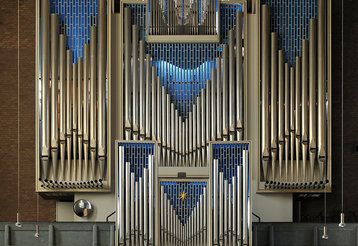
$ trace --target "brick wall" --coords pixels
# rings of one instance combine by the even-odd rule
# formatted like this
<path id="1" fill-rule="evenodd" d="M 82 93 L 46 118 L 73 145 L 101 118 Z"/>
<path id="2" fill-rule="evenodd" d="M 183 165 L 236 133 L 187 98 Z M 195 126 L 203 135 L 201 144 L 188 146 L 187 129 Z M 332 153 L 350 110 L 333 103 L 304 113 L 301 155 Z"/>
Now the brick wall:
<path id="1" fill-rule="evenodd" d="M 18 100 L 17 93 L 18 89 L 17 82 L 17 27 L 18 23 L 17 18 L 17 1 L 0 0 L 0 117 L 0 192 L 1 196 L 0 203 L 0 221 L 15 221 L 17 208 L 17 163 L 18 159 L 17 150 L 17 116 Z M 35 0 L 28 0 L 26 1 L 20 1 L 20 188 L 20 205 L 19 209 L 22 221 L 36 221 L 37 216 L 36 212 L 37 196 L 35 192 L 35 82 Z M 42 221 L 55 221 L 55 201 L 47 200 L 39 197 L 39 219 Z"/>

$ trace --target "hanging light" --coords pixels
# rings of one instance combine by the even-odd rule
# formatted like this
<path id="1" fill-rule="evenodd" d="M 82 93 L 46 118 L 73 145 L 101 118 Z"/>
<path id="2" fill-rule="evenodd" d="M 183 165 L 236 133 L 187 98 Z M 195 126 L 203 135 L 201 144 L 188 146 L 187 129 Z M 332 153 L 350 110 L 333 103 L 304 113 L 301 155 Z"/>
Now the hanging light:
<path id="1" fill-rule="evenodd" d="M 345 227 L 345 223 L 344 206 L 344 132 L 343 128 L 344 116 L 344 43 L 343 45 L 344 39 L 344 0 L 342 0 L 342 12 L 341 10 L 342 16 L 342 27 L 341 33 L 342 31 L 341 43 L 342 41 L 341 48 L 341 72 L 342 76 L 341 81 L 341 98 L 342 102 L 341 125 L 342 128 L 341 131 L 342 136 L 341 137 L 341 167 L 341 183 L 342 181 L 341 188 L 341 210 L 339 227 Z"/>

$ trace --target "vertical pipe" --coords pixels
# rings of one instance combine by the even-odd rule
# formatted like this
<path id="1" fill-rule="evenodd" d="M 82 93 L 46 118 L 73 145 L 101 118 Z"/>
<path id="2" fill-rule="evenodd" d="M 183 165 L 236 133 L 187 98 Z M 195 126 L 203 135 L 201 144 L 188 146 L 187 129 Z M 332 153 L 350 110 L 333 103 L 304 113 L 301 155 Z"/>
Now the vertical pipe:
<path id="1" fill-rule="evenodd" d="M 145 108 L 145 82 L 146 84 L 145 77 L 145 48 L 145 44 L 143 40 L 140 40 L 139 43 L 139 102 L 140 100 L 139 107 L 139 129 L 140 139 L 143 140 L 145 139 L 145 131 L 146 123 L 145 119 L 146 115 Z"/>
<path id="2" fill-rule="evenodd" d="M 241 245 L 242 240 L 243 220 L 243 183 L 242 164 L 241 162 L 239 166 L 238 164 L 237 187 L 238 204 L 237 209 L 237 221 L 238 219 L 237 228 L 237 237 L 238 245 Z"/>
<path id="3" fill-rule="evenodd" d="M 143 175 L 144 167 L 143 167 L 142 171 L 142 175 L 143 176 L 139 177 L 139 245 L 142 246 L 143 244 L 143 225 L 144 201 L 143 196 L 144 192 Z"/>
<path id="4" fill-rule="evenodd" d="M 161 115 L 162 123 L 161 121 L 162 129 L 162 163 L 163 161 L 162 165 L 166 164 L 165 163 L 165 149 L 167 145 L 167 126 L 166 121 L 167 123 L 166 112 L 167 114 L 166 107 L 167 103 L 166 102 L 166 91 L 164 87 L 163 87 L 161 93 Z"/>
<path id="5" fill-rule="evenodd" d="M 234 169 L 233 171 L 232 184 L 232 237 L 233 245 L 236 245 L 237 239 L 237 222 L 238 224 L 237 208 L 238 204 L 237 203 L 237 172 L 236 174 Z"/>
<path id="6" fill-rule="evenodd" d="M 84 65 L 83 72 L 83 130 L 84 152 L 84 162 L 85 160 L 84 167 L 84 180 L 88 179 L 87 174 L 88 176 L 88 159 L 89 137 L 89 93 L 90 69 L 90 52 L 89 45 L 85 43 L 84 48 L 84 60 L 83 67 Z"/>
<path id="7" fill-rule="evenodd" d="M 222 99 L 222 114 L 222 127 L 223 141 L 228 140 L 229 131 L 228 120 L 228 113 L 229 115 L 228 106 L 228 102 L 229 104 L 228 97 L 228 89 L 229 91 L 228 85 L 229 81 L 228 76 L 229 71 L 228 70 L 229 65 L 228 56 L 228 47 L 225 43 L 223 46 L 222 56 L 223 62 L 222 71 L 223 77 L 222 82 L 223 86 Z"/>
<path id="8" fill-rule="evenodd" d="M 243 168 L 243 176 L 242 174 L 243 182 L 242 188 L 243 200 L 243 205 L 242 209 L 243 213 L 242 218 L 242 231 L 243 229 L 242 239 L 243 245 L 248 245 L 248 232 L 249 228 L 248 227 L 249 215 L 248 192 L 249 187 L 248 158 L 248 154 L 246 150 L 243 150 L 243 164 L 242 162 Z"/>
<path id="9" fill-rule="evenodd" d="M 151 58 L 149 54 L 147 54 L 146 57 L 146 75 L 145 94 L 145 115 L 146 113 L 145 119 L 146 139 L 150 139 L 151 137 L 151 95 L 150 91 L 151 89 L 152 79 L 151 81 L 152 75 Z"/>
<path id="10" fill-rule="evenodd" d="M 170 116 L 171 114 L 170 121 L 170 130 L 170 143 L 171 149 L 170 154 L 171 152 L 170 164 L 174 166 L 174 162 L 173 160 L 174 156 L 175 142 L 175 112 L 174 105 L 172 102 L 170 105 Z"/>
<path id="11" fill-rule="evenodd" d="M 269 62 L 270 56 L 269 45 L 270 41 L 269 26 L 270 21 L 269 13 L 269 9 L 268 5 L 262 5 L 261 22 L 261 76 L 261 98 L 262 103 L 261 122 L 261 149 L 263 169 L 263 177 L 265 181 L 268 180 L 267 173 L 268 173 L 269 151 L 270 147 L 269 138 L 269 110 L 269 91 L 268 93 L 270 83 L 269 78 L 269 69 L 270 65 Z"/>
<path id="12" fill-rule="evenodd" d="M 130 163 L 128 162 L 125 163 L 126 168 L 125 172 L 125 179 L 126 183 L 125 188 L 126 189 L 125 196 L 125 239 L 125 243 L 126 245 L 130 243 L 130 230 L 131 208 L 130 193 L 131 195 L 130 184 L 131 175 L 130 168 Z"/>
<path id="13" fill-rule="evenodd" d="M 71 157 L 72 135 L 72 95 L 71 90 L 73 81 L 72 66 L 72 52 L 69 50 L 67 50 L 66 55 L 67 62 L 66 63 L 67 80 L 66 89 L 66 133 L 67 145 L 66 143 L 67 149 L 67 157 L 68 163 L 67 168 L 69 173 L 68 178 L 71 178 L 72 173 L 71 172 Z"/>
<path id="14" fill-rule="evenodd" d="M 211 103 L 212 85 L 212 80 L 208 80 L 207 83 L 206 91 L 205 96 L 205 119 L 206 124 L 205 128 L 206 132 L 206 143 L 208 144 L 211 140 L 211 130 L 213 126 L 213 122 L 212 117 L 213 113 L 212 112 L 213 108 L 211 107 Z"/>
<path id="15" fill-rule="evenodd" d="M 149 245 L 153 245 L 154 225 L 153 221 L 154 222 L 153 218 L 155 215 L 153 200 L 154 196 L 154 188 L 153 184 L 154 180 L 154 173 L 153 164 L 154 166 L 153 159 L 153 155 L 149 155 L 148 160 L 149 180 L 148 184 L 149 186 L 149 200 L 148 198 L 149 206 L 149 210 L 151 214 L 149 217 L 149 232 L 148 230 L 149 236 Z"/>
<path id="16" fill-rule="evenodd" d="M 106 11 L 106 0 L 99 0 L 98 3 L 98 53 L 97 52 L 98 58 L 98 116 L 98 140 L 97 138 L 98 143 L 99 175 L 99 179 L 104 179 L 105 162 L 106 150 L 106 119 L 105 115 L 106 109 L 105 110 L 106 100 L 106 75 L 107 47 L 107 34 Z"/>
<path id="17" fill-rule="evenodd" d="M 78 148 L 77 146 L 78 142 L 78 117 L 77 119 L 78 114 L 77 109 L 78 111 L 77 104 L 77 97 L 78 91 L 77 93 L 78 87 L 78 67 L 77 62 L 76 62 L 72 64 L 73 79 L 72 88 L 72 100 L 73 98 L 72 107 L 73 105 L 72 112 L 72 119 L 73 135 L 72 139 L 73 145 L 73 172 L 74 170 L 73 176 L 73 180 L 77 181 L 78 167 L 77 168 Z"/>
<path id="18" fill-rule="evenodd" d="M 139 86 L 139 81 L 138 60 L 138 26 L 136 25 L 132 25 L 132 74 L 133 94 L 132 99 L 133 121 L 133 138 L 134 140 L 138 140 L 139 132 L 139 110 L 138 110 L 140 106 L 139 103 L 139 92 L 138 94 Z M 155 93 L 155 91 L 152 92 Z"/>
<path id="19" fill-rule="evenodd" d="M 219 241 L 220 245 L 222 245 L 223 237 L 224 236 L 223 225 L 224 210 L 223 206 L 224 194 L 224 178 L 223 173 L 222 171 L 221 173 L 219 169 L 219 214 L 218 217 L 219 221 L 218 226 L 219 224 Z"/>
<path id="20" fill-rule="evenodd" d="M 78 79 L 78 84 L 77 93 L 78 93 L 77 97 L 78 101 L 77 104 L 78 110 L 77 108 L 78 122 L 78 149 L 79 169 L 79 179 L 77 180 L 82 180 L 83 176 L 82 158 L 83 130 L 83 114 L 82 116 L 83 110 L 83 101 L 82 97 L 83 93 L 83 80 L 82 82 L 83 76 L 83 62 L 82 58 L 79 58 L 78 63 L 78 76 L 77 81 Z"/>
<path id="21" fill-rule="evenodd" d="M 162 88 L 160 79 L 157 75 L 156 80 L 157 85 L 156 87 L 157 91 L 156 96 L 156 111 L 157 121 L 156 119 L 157 126 L 156 124 L 157 132 L 157 142 L 160 146 L 162 143 L 162 129 L 161 118 L 162 114 L 161 107 L 162 107 L 161 102 L 161 97 L 162 91 L 161 93 Z"/>
<path id="22" fill-rule="evenodd" d="M 278 142 L 279 152 L 278 150 L 279 158 L 279 180 L 283 182 L 283 164 L 285 136 L 285 131 L 284 133 L 285 128 L 284 119 L 285 115 L 284 111 L 285 99 L 284 95 L 285 71 L 284 58 L 284 54 L 283 50 L 279 50 L 278 53 Z"/>
<path id="23" fill-rule="evenodd" d="M 314 181 L 314 171 L 316 156 L 317 146 L 316 131 L 317 133 L 316 118 L 317 120 L 316 111 L 316 101 L 317 67 L 317 37 L 316 30 L 317 32 L 316 24 L 316 20 L 312 19 L 310 21 L 310 29 L 309 52 L 309 137 L 310 159 L 310 177 L 311 181 Z"/>
<path id="24" fill-rule="evenodd" d="M 288 178 L 289 160 L 289 145 L 290 139 L 289 141 L 290 135 L 290 87 L 289 89 L 290 83 L 290 69 L 288 63 L 285 63 L 285 68 L 284 93 L 285 102 L 284 103 L 284 111 L 285 109 L 284 116 L 285 136 L 285 178 L 286 182 L 290 180 Z"/>
<path id="25" fill-rule="evenodd" d="M 218 160 L 215 160 L 214 158 L 213 163 L 213 187 L 213 197 L 214 203 L 213 216 L 213 241 L 214 245 L 217 245 L 218 243 L 218 224 L 219 226 L 218 219 L 218 212 L 219 208 L 218 195 L 218 187 L 219 183 L 218 181 L 219 175 L 219 171 Z"/>
<path id="26" fill-rule="evenodd" d="M 242 37 L 242 25 L 243 19 L 241 10 L 237 12 L 236 21 L 236 108 L 237 112 L 236 117 L 236 128 L 238 133 L 237 136 L 238 140 L 243 140 L 243 138 L 244 110 L 243 104 L 244 104 L 244 92 L 243 75 L 244 77 L 243 70 L 243 63 L 242 50 L 243 46 Z"/>
<path id="27" fill-rule="evenodd" d="M 277 33 L 273 32 L 271 35 L 271 132 L 270 136 L 271 136 L 271 177 L 274 182 L 276 179 L 275 173 L 276 173 L 277 146 L 277 106 L 278 78 L 278 48 Z"/>
<path id="28" fill-rule="evenodd" d="M 326 8 L 325 0 L 318 0 L 318 30 L 317 45 L 318 43 L 317 54 L 318 60 L 317 64 L 318 95 L 317 99 L 318 107 L 318 133 L 317 137 L 318 157 L 320 164 L 320 179 L 325 182 L 326 151 L 325 145 L 326 141 L 326 103 L 326 46 L 326 18 L 325 14 Z"/>
<path id="29" fill-rule="evenodd" d="M 125 183 L 125 171 L 126 165 L 124 157 L 125 155 L 123 146 L 119 146 L 119 181 L 120 183 L 118 188 L 119 188 L 119 216 L 119 229 L 118 227 L 119 233 L 119 244 L 122 245 L 125 243 Z"/>
<path id="30" fill-rule="evenodd" d="M 296 103 L 295 110 L 295 126 L 296 148 L 296 178 L 297 182 L 299 182 L 301 177 L 302 177 L 302 169 L 300 163 L 300 156 L 301 148 L 300 150 L 301 144 L 301 92 L 301 82 L 302 84 L 301 77 L 301 59 L 300 57 L 296 57 L 296 74 L 295 79 L 296 77 L 295 84 L 295 105 Z"/>
<path id="31" fill-rule="evenodd" d="M 217 73 L 216 87 L 217 91 L 216 93 L 217 99 L 216 98 L 217 107 L 216 105 L 217 111 L 217 118 L 216 116 L 217 122 L 217 127 L 216 125 L 217 133 L 217 140 L 222 140 L 222 129 L 223 125 L 222 118 L 223 120 L 222 103 L 222 93 L 223 87 L 221 69 L 221 59 L 219 58 L 216 59 Z"/>
<path id="32" fill-rule="evenodd" d="M 66 38 L 64 34 L 60 34 L 59 39 L 59 87 L 59 91 L 60 121 L 59 134 L 60 142 L 60 153 L 61 157 L 60 170 L 61 178 L 59 179 L 65 180 L 65 158 L 66 136 Z"/>
<path id="33" fill-rule="evenodd" d="M 130 239 L 132 243 L 134 243 L 135 237 L 135 173 L 132 173 L 131 171 L 130 176 Z"/>
<path id="34" fill-rule="evenodd" d="M 229 116 L 228 122 L 229 122 L 228 128 L 229 132 L 229 138 L 231 142 L 235 139 L 236 131 L 235 109 L 236 101 L 238 98 L 235 99 L 235 63 L 234 42 L 235 38 L 234 36 L 235 34 L 233 29 L 230 29 L 228 35 L 228 39 L 229 61 L 229 65 L 228 63 L 229 71 L 229 84 L 228 88 L 229 100 L 229 106 L 228 110 Z"/>
<path id="35" fill-rule="evenodd" d="M 151 97 L 152 101 L 151 102 L 152 112 L 151 116 L 152 114 L 151 120 L 152 120 L 151 124 L 152 130 L 151 128 L 152 136 L 152 140 L 156 140 L 157 134 L 157 125 L 156 120 L 157 122 L 157 115 L 156 117 L 157 111 L 157 102 L 156 102 L 158 94 L 157 96 L 157 88 L 156 90 L 157 83 L 157 71 L 156 67 L 152 67 L 152 90 Z"/>
<path id="36" fill-rule="evenodd" d="M 90 71 L 90 137 L 91 159 L 91 180 L 95 179 L 96 169 L 96 164 L 97 130 L 97 89 L 96 91 L 97 85 L 97 38 L 96 40 L 97 35 L 96 26 L 91 26 L 91 30 L 90 34 L 91 38 L 90 41 L 90 62 L 91 66 Z"/>
<path id="37" fill-rule="evenodd" d="M 148 245 L 148 217 L 152 215 L 148 214 L 152 211 L 148 211 L 148 197 L 149 199 L 148 192 L 148 181 L 149 183 L 148 176 L 148 169 L 145 168 L 144 171 L 144 180 L 143 178 L 144 186 L 144 232 L 143 236 L 144 240 L 144 245 Z"/>
<path id="38" fill-rule="evenodd" d="M 131 49 L 132 51 L 131 44 L 131 12 L 130 8 L 124 8 L 124 78 L 125 90 L 124 94 L 125 114 L 124 113 L 125 120 L 125 124 L 126 140 L 131 140 L 132 123 L 132 119 L 131 96 L 132 92 L 131 69 Z M 147 64 L 148 62 L 148 55 L 147 57 Z M 147 66 L 148 68 L 148 63 Z"/>
<path id="39" fill-rule="evenodd" d="M 42 173 L 41 178 L 44 180 L 48 178 L 48 166 L 50 147 L 50 133 L 49 129 L 50 125 L 49 112 L 49 88 L 50 80 L 49 75 L 50 53 L 50 28 L 49 24 L 50 20 L 49 14 L 50 16 L 49 1 L 42 1 L 41 8 L 41 33 L 42 31 L 41 40 L 42 47 L 41 58 L 41 91 L 42 95 L 41 106 L 41 160 Z"/>
<path id="40" fill-rule="evenodd" d="M 217 82 L 217 77 L 216 70 L 214 67 L 211 72 L 212 83 L 211 84 L 211 127 L 211 140 L 214 141 L 216 140 L 217 134 L 216 129 L 217 131 L 217 115 L 218 111 L 217 108 L 217 99 L 218 97 L 216 95 L 218 85 Z"/>
<path id="41" fill-rule="evenodd" d="M 290 144 L 290 155 L 291 181 L 294 182 L 294 166 L 295 146 L 295 98 L 295 68 L 291 66 L 290 71 L 290 137 L 291 135 Z"/>
<path id="42" fill-rule="evenodd" d="M 59 30 L 58 21 L 58 14 L 51 14 L 51 121 L 50 119 L 51 125 L 51 153 L 52 163 L 53 179 L 57 181 L 57 173 L 58 151 L 58 109 L 58 71 L 59 67 L 58 60 L 58 44 L 59 40 L 58 28 Z"/>
<path id="43" fill-rule="evenodd" d="M 308 52 L 309 54 L 308 47 L 308 41 L 303 39 L 302 44 L 302 107 L 302 136 L 302 162 L 303 174 L 302 178 L 303 182 L 307 182 L 306 176 L 307 170 L 306 163 L 307 165 L 307 160 L 308 140 L 308 126 L 309 122 L 308 115 L 308 108 L 309 104 L 308 95 L 308 77 L 309 73 L 308 68 Z"/>

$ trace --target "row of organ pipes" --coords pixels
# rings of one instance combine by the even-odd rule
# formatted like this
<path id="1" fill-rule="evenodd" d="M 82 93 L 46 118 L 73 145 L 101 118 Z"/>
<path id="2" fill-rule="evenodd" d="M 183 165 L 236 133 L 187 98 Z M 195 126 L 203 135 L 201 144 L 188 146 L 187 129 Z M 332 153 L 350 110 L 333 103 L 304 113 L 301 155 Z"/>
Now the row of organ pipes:
<path id="1" fill-rule="evenodd" d="M 149 31 L 149 35 L 213 35 L 217 34 L 217 24 L 216 19 L 217 15 L 216 12 L 217 0 L 191 1 L 189 8 L 186 3 L 173 0 L 149 0 L 151 12 L 149 14 L 149 22 L 150 20 Z M 187 16 L 182 16 L 182 11 L 188 12 Z M 200 2 L 202 6 L 198 6 Z M 202 13 L 198 13 L 201 9 Z"/>
<path id="2" fill-rule="evenodd" d="M 321 189 L 325 187 L 327 180 L 327 160 L 326 131 L 327 127 L 326 98 L 326 77 L 325 11 L 325 0 L 319 0 L 318 19 L 311 19 L 309 23 L 309 39 L 302 40 L 301 54 L 295 58 L 295 63 L 291 66 L 285 61 L 284 50 L 278 50 L 278 34 L 270 31 L 270 17 L 268 5 L 262 5 L 261 10 L 261 115 L 261 157 L 263 176 L 266 188 L 275 189 Z"/>
<path id="3" fill-rule="evenodd" d="M 244 150 L 242 154 L 242 163 L 236 167 L 237 171 L 234 171 L 232 177 L 225 177 L 224 171 L 219 168 L 219 160 L 213 159 L 213 177 L 212 181 L 213 191 L 213 212 L 212 227 L 213 245 L 248 245 L 249 239 L 249 229 L 248 224 L 250 224 L 250 212 L 248 196 L 250 177 L 249 178 L 248 159 L 248 151 Z"/>
<path id="4" fill-rule="evenodd" d="M 144 166 L 142 176 L 137 177 L 131 166 L 134 163 L 125 162 L 125 158 L 124 147 L 120 147 L 119 152 L 119 199 L 118 203 L 119 209 L 118 211 L 119 215 L 119 226 L 118 230 L 119 234 L 119 245 L 155 245 L 154 240 L 154 220 L 155 216 L 154 205 L 155 201 L 154 188 L 155 187 L 154 158 L 153 154 L 148 156 L 148 165 L 141 163 L 142 166 Z"/>
<path id="5" fill-rule="evenodd" d="M 59 14 L 50 14 L 49 0 L 41 0 L 41 17 L 40 21 L 41 29 L 41 72 L 40 81 L 41 85 L 40 138 L 40 159 L 41 165 L 39 178 L 44 189 L 92 189 L 103 188 L 105 179 L 106 161 L 106 100 L 106 61 L 107 47 L 106 0 L 98 0 L 98 8 L 97 25 L 92 24 L 90 31 L 90 41 L 83 46 L 83 57 L 73 61 L 73 51 L 67 48 L 67 35 L 60 32 Z"/>
<path id="6" fill-rule="evenodd" d="M 222 45 L 222 55 L 216 59 L 216 68 L 211 69 L 211 79 L 206 81 L 206 85 L 195 99 L 191 110 L 186 117 L 181 115 L 171 99 L 170 95 L 161 80 L 150 54 L 145 54 L 146 43 L 139 39 L 138 25 L 131 25 L 131 11 L 127 6 L 124 10 L 124 122 L 125 140 L 156 140 L 160 148 L 159 159 L 159 166 L 206 166 L 208 160 L 209 142 L 222 140 L 226 141 L 243 140 L 244 136 L 244 84 L 243 79 L 244 73 L 242 25 L 242 13 L 238 11 L 235 27 L 228 32 L 228 44 Z"/>
<path id="7" fill-rule="evenodd" d="M 206 188 L 203 188 L 203 193 L 199 195 L 199 198 L 187 219 L 185 222 L 181 221 L 178 217 L 177 213 L 180 213 L 180 211 L 176 211 L 169 197 L 170 197 L 164 190 L 164 186 L 161 186 L 161 211 L 161 227 L 160 225 L 161 231 L 160 238 L 162 246 L 171 245 L 193 246 L 200 245 L 204 246 L 207 245 L 207 203 L 207 193 Z"/>

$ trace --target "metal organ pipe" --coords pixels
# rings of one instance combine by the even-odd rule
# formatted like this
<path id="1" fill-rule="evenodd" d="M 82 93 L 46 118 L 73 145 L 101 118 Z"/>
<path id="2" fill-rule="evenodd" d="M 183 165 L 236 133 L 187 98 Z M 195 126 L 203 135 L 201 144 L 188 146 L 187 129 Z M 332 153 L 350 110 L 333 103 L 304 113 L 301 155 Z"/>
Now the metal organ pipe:
<path id="1" fill-rule="evenodd" d="M 90 73 L 90 45 L 85 43 L 84 47 L 83 74 L 83 133 L 84 155 L 84 180 L 85 180 L 89 179 L 88 174 L 89 167 L 88 163 L 89 147 L 89 98 Z"/>
<path id="2" fill-rule="evenodd" d="M 242 39 L 242 12 L 238 11 L 236 18 L 236 111 L 237 109 L 236 116 L 236 128 L 238 133 L 237 136 L 238 140 L 243 140 L 243 131 L 244 109 L 244 96 L 243 73 L 243 63 L 242 50 L 243 46 Z"/>
<path id="3" fill-rule="evenodd" d="M 272 180 L 275 180 L 276 178 L 275 174 L 276 170 L 277 148 L 277 95 L 278 87 L 277 89 L 278 83 L 278 74 L 277 76 L 278 70 L 278 48 L 277 33 L 271 33 L 271 165 L 272 163 L 271 170 L 271 176 Z"/>
<path id="4" fill-rule="evenodd" d="M 50 20 L 49 13 L 50 13 L 48 1 L 41 1 L 41 17 L 42 15 L 41 24 L 41 29 L 42 33 L 41 38 L 42 47 L 41 58 L 41 90 L 42 94 L 41 113 L 42 117 L 41 126 L 41 164 L 41 168 L 42 172 L 41 179 L 45 181 L 48 177 L 49 168 L 48 167 L 49 163 L 50 141 L 50 133 L 49 128 L 50 124 L 49 113 L 49 86 L 50 80 L 49 75 L 50 53 L 50 28 L 49 24 Z"/>
<path id="5" fill-rule="evenodd" d="M 301 132 L 302 139 L 301 137 L 302 143 L 302 162 L 303 174 L 302 178 L 305 183 L 307 180 L 306 176 L 307 172 L 307 161 L 308 139 L 308 123 L 309 125 L 308 110 L 309 101 L 308 98 L 308 78 L 309 72 L 308 67 L 309 63 L 308 52 L 308 41 L 303 39 L 302 44 L 302 64 L 301 68 L 302 74 L 302 109 L 302 134 Z"/>
<path id="6" fill-rule="evenodd" d="M 125 124 L 126 140 L 131 140 L 132 122 L 131 112 L 132 114 L 131 105 L 132 83 L 130 82 L 131 80 L 131 23 L 131 12 L 129 8 L 125 8 L 124 11 L 124 24 L 125 22 L 124 29 L 124 71 L 125 91 L 124 95 L 125 113 Z"/>
<path id="7" fill-rule="evenodd" d="M 302 84 L 301 77 L 301 59 L 300 57 L 296 57 L 296 65 L 295 96 L 295 127 L 296 147 L 296 181 L 298 182 L 300 181 L 300 177 L 302 177 L 300 161 L 301 145 L 300 143 L 301 139 L 301 82 Z"/>
<path id="8" fill-rule="evenodd" d="M 71 158 L 72 136 L 72 95 L 71 90 L 73 81 L 72 66 L 72 52 L 69 50 L 67 50 L 66 55 L 67 62 L 66 63 L 67 82 L 66 87 L 66 129 L 67 151 L 67 159 L 68 163 L 67 167 L 68 173 L 68 178 L 71 179 Z"/>
<path id="9" fill-rule="evenodd" d="M 91 169 L 91 179 L 94 180 L 95 178 L 96 169 L 97 135 L 97 110 L 96 106 L 97 98 L 97 42 L 96 35 L 97 31 L 95 26 L 91 26 L 91 31 L 90 36 L 91 34 L 90 49 L 90 60 L 91 64 L 90 71 L 90 135 Z"/>
<path id="10" fill-rule="evenodd" d="M 285 70 L 284 58 L 284 54 L 283 50 L 279 50 L 278 53 L 278 137 L 279 159 L 279 180 L 283 182 L 283 162 L 285 142 L 284 116 L 285 115 L 284 106 L 285 101 L 284 92 Z"/>
<path id="11" fill-rule="evenodd" d="M 65 169 L 66 135 L 66 37 L 64 34 L 60 34 L 59 39 L 59 91 L 60 119 L 59 135 L 60 141 L 60 161 L 61 159 L 60 166 L 60 172 L 62 180 L 65 180 Z"/>

